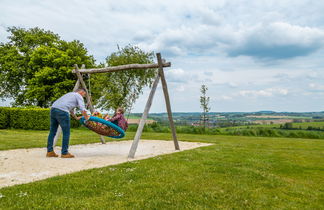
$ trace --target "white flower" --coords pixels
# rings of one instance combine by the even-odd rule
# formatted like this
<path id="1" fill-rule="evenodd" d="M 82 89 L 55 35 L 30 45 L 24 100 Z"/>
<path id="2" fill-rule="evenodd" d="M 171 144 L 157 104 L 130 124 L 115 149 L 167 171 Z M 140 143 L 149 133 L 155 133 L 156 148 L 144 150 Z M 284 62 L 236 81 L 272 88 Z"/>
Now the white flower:
<path id="1" fill-rule="evenodd" d="M 22 197 L 27 196 L 27 192 L 24 192 L 20 191 L 20 193 L 16 194 L 17 196 Z"/>

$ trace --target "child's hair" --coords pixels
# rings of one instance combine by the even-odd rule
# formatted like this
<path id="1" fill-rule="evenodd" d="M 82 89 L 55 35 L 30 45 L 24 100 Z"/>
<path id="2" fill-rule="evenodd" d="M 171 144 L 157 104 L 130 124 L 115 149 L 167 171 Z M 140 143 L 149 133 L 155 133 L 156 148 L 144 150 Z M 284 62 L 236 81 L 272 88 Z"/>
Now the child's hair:
<path id="1" fill-rule="evenodd" d="M 120 107 L 118 109 L 117 107 L 117 112 L 121 112 L 119 113 L 124 114 L 124 109 Z"/>

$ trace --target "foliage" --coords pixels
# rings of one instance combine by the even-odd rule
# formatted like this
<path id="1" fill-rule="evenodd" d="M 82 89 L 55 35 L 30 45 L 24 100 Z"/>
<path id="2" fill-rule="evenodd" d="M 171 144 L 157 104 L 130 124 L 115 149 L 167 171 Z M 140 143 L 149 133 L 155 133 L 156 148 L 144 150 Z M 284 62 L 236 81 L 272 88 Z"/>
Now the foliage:
<path id="1" fill-rule="evenodd" d="M 98 108 L 102 108 L 106 110 L 111 110 L 115 111 L 118 107 L 122 107 L 129 111 L 136 100 L 143 91 L 144 86 L 151 86 L 153 80 L 156 75 L 156 69 L 139 69 L 137 70 L 130 70 L 119 72 L 104 73 L 91 75 L 93 100 Z M 135 46 L 129 45 L 123 48 L 118 48 L 118 51 L 113 53 L 106 58 L 106 66 L 113 66 L 131 64 L 137 63 L 138 64 L 144 64 L 153 63 L 154 56 L 153 52 L 145 52 Z"/>
<path id="2" fill-rule="evenodd" d="M 0 129 L 2 129 L 9 128 L 10 126 L 10 111 L 9 113 L 10 108 L 6 107 L 0 107 Z"/>
<path id="3" fill-rule="evenodd" d="M 176 133 L 196 134 L 219 135 L 247 136 L 264 137 L 269 137 L 292 138 L 299 138 L 320 139 L 324 139 L 324 133 L 316 130 L 285 130 L 274 128 L 251 127 L 247 128 L 240 127 L 222 128 L 205 128 L 202 126 L 176 126 Z M 170 133 L 171 131 L 169 125 L 163 125 L 159 123 L 149 124 L 145 125 L 143 131 L 147 132 Z M 136 132 L 138 126 L 136 125 L 129 125 L 128 131 Z"/>
<path id="4" fill-rule="evenodd" d="M 0 43 L 0 98 L 14 98 L 14 105 L 18 106 L 35 105 L 41 107 L 49 107 L 52 102 L 67 92 L 72 91 L 76 80 L 75 74 L 73 76 L 72 69 L 74 64 L 84 64 L 88 67 L 94 67 L 94 60 L 92 56 L 87 55 L 87 51 L 84 47 L 83 44 L 76 40 L 69 42 L 60 39 L 58 35 L 50 31 L 46 31 L 39 28 L 24 29 L 22 28 L 13 27 L 8 29 L 9 35 L 9 42 L 5 43 Z"/>
<path id="5" fill-rule="evenodd" d="M 287 123 L 282 124 L 284 125 L 280 125 L 280 128 L 285 129 L 293 129 L 293 123 L 289 122 Z"/>
<path id="6" fill-rule="evenodd" d="M 208 122 L 207 115 L 207 114 L 210 110 L 210 109 L 209 103 L 210 99 L 211 98 L 206 96 L 206 91 L 207 93 L 208 87 L 206 85 L 202 85 L 200 90 L 202 95 L 200 97 L 200 105 L 203 110 L 202 118 L 204 128 L 206 128 L 206 123 Z"/>
<path id="7" fill-rule="evenodd" d="M 38 107 L 30 108 L 18 108 L 0 107 L 0 129 L 10 128 L 19 129 L 44 130 L 48 130 L 50 127 L 50 113 L 48 108 L 36 108 Z M 79 122 L 73 119 L 71 119 L 71 127 L 78 127 L 80 126 Z"/>

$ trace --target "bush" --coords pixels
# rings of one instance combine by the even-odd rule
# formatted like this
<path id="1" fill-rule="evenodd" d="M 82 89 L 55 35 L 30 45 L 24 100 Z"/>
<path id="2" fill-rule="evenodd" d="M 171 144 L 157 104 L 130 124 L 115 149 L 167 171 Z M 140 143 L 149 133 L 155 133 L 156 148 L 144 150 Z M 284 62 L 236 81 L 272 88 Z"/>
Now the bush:
<path id="1" fill-rule="evenodd" d="M 0 107 L 0 129 L 4 129 L 9 127 L 10 122 L 10 118 L 9 109 L 8 107 Z"/>
<path id="2" fill-rule="evenodd" d="M 31 108 L 18 108 L 0 107 L 0 127 L 1 129 L 10 128 L 18 129 L 35 130 L 49 130 L 50 126 L 50 109 L 46 108 L 39 108 L 35 107 Z M 71 118 L 71 127 L 78 127 L 81 125 L 75 119 Z"/>

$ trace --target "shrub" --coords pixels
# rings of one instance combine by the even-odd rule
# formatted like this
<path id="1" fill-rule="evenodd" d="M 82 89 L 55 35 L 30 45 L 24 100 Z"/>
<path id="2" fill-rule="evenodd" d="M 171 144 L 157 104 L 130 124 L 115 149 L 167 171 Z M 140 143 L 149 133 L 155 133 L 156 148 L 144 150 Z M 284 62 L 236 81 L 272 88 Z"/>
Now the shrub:
<path id="1" fill-rule="evenodd" d="M 35 107 L 31 108 L 18 108 L 0 107 L 0 128 L 4 129 L 5 128 L 23 129 L 30 130 L 48 130 L 50 127 L 50 109 L 46 108 L 39 108 Z M 81 125 L 75 119 L 71 118 L 71 127 L 78 127 Z"/>
<path id="2" fill-rule="evenodd" d="M 9 127 L 10 122 L 10 118 L 9 109 L 8 107 L 0 107 L 0 129 L 4 129 Z"/>

